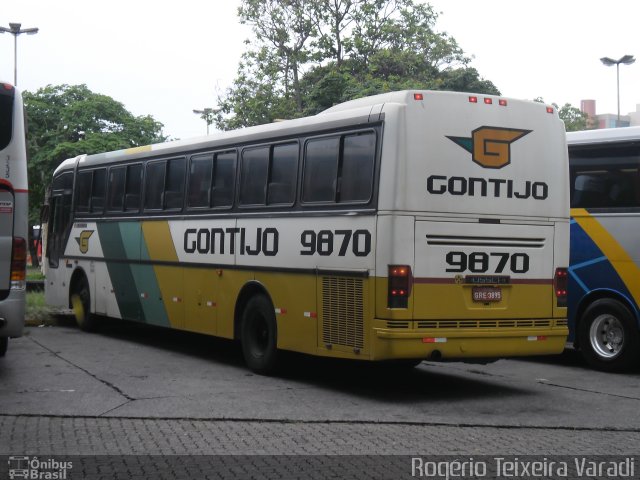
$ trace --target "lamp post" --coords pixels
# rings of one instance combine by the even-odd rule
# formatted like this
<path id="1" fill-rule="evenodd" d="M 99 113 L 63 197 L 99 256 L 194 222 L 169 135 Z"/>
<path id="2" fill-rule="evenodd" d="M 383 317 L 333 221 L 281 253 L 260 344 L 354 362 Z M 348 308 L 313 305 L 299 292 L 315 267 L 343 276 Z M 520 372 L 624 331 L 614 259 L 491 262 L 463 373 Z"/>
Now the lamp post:
<path id="1" fill-rule="evenodd" d="M 29 28 L 21 29 L 21 23 L 9 23 L 9 28 L 4 27 L 0 27 L 0 33 L 9 33 L 14 35 L 14 86 L 17 86 L 17 39 L 18 35 L 22 34 L 33 35 L 39 32 L 39 28 Z"/>
<path id="2" fill-rule="evenodd" d="M 616 65 L 617 73 L 617 118 L 616 127 L 618 127 L 620 122 L 620 98 L 619 75 L 619 67 L 621 63 L 629 65 L 635 62 L 634 56 L 630 55 L 625 55 L 617 60 L 612 59 L 608 57 L 604 57 L 600 59 L 603 64 L 607 66 L 611 66 Z"/>
<path id="3" fill-rule="evenodd" d="M 201 110 L 193 109 L 193 113 L 200 115 L 206 122 L 207 128 L 207 135 L 209 135 L 209 127 L 210 125 L 213 121 L 213 108 L 207 107 Z"/>

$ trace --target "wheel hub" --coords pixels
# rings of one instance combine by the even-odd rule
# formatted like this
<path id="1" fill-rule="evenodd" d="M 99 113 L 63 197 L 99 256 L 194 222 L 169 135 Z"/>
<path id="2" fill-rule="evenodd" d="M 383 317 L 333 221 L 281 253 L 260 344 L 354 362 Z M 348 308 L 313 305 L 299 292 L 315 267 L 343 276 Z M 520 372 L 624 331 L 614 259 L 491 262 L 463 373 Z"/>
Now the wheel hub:
<path id="1" fill-rule="evenodd" d="M 590 328 L 589 337 L 592 348 L 601 357 L 607 359 L 612 359 L 618 356 L 621 352 L 624 346 L 624 334 L 623 327 L 618 318 L 609 314 L 603 314 L 596 317 Z"/>

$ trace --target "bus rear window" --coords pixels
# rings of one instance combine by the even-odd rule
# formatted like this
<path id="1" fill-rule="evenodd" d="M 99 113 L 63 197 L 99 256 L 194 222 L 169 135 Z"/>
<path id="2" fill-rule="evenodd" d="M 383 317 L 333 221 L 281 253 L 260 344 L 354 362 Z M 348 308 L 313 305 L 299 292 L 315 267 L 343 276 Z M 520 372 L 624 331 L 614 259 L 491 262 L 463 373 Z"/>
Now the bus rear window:
<path id="1" fill-rule="evenodd" d="M 5 149 L 9 144 L 12 138 L 13 122 L 14 98 L 14 94 L 15 90 L 12 88 L 8 90 L 0 87 L 0 150 Z"/>

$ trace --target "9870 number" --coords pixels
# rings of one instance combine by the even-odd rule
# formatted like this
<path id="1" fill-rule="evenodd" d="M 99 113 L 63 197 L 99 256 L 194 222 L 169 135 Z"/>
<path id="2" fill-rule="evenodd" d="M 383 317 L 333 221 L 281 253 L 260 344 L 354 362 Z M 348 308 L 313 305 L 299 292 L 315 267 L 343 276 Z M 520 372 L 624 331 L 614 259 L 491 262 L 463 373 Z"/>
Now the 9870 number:
<path id="1" fill-rule="evenodd" d="M 329 230 L 321 230 L 317 232 L 312 230 L 305 230 L 301 235 L 300 241 L 303 248 L 300 252 L 301 255 L 311 255 L 330 256 L 336 251 L 338 256 L 345 256 L 349 250 L 357 257 L 363 257 L 368 256 L 371 251 L 371 235 L 369 231 L 365 230 L 337 230 L 333 231 Z"/>
<path id="2" fill-rule="evenodd" d="M 513 254 L 507 253 L 495 253 L 475 252 L 468 254 L 464 252 L 453 251 L 446 254 L 446 262 L 450 267 L 445 270 L 449 272 L 459 273 L 467 271 L 474 273 L 486 273 L 492 270 L 492 273 L 498 274 L 503 273 L 507 267 L 510 272 L 520 274 L 528 272 L 530 263 L 528 254 L 518 253 Z"/>

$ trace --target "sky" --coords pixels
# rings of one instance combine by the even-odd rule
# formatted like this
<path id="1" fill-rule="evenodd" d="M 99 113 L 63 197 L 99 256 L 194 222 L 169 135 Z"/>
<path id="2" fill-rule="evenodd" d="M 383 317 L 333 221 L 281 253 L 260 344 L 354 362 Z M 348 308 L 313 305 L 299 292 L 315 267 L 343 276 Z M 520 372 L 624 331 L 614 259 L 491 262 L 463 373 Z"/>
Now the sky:
<path id="1" fill-rule="evenodd" d="M 122 103 L 135 115 L 151 115 L 164 125 L 164 133 L 172 138 L 187 138 L 206 134 L 206 123 L 193 110 L 216 106 L 216 97 L 231 85 L 251 30 L 238 22 L 237 10 L 241 0 L 184 0 L 173 2 L 162 0 L 112 0 L 108 2 L 93 2 L 85 0 L 7 0 L 0 11 L 0 26 L 8 27 L 10 23 L 21 23 L 23 28 L 39 27 L 39 34 L 18 36 L 18 88 L 32 92 L 49 84 L 85 84 L 94 92 L 107 95 Z M 548 103 L 580 105 L 582 99 L 595 99 L 597 113 L 617 113 L 616 67 L 605 67 L 599 59 L 605 56 L 617 59 L 628 53 L 640 59 L 640 37 L 637 33 L 640 5 L 638 0 L 610 0 L 599 2 L 583 0 L 542 0 L 524 2 L 511 0 L 430 0 L 439 16 L 435 29 L 454 37 L 482 77 L 493 82 L 505 97 L 531 99 L 541 97 Z M 640 60 L 634 64 L 620 66 L 620 108 L 622 115 L 634 111 L 640 102 Z M 14 37 L 7 33 L 0 35 L 0 80 L 14 82 Z"/>

